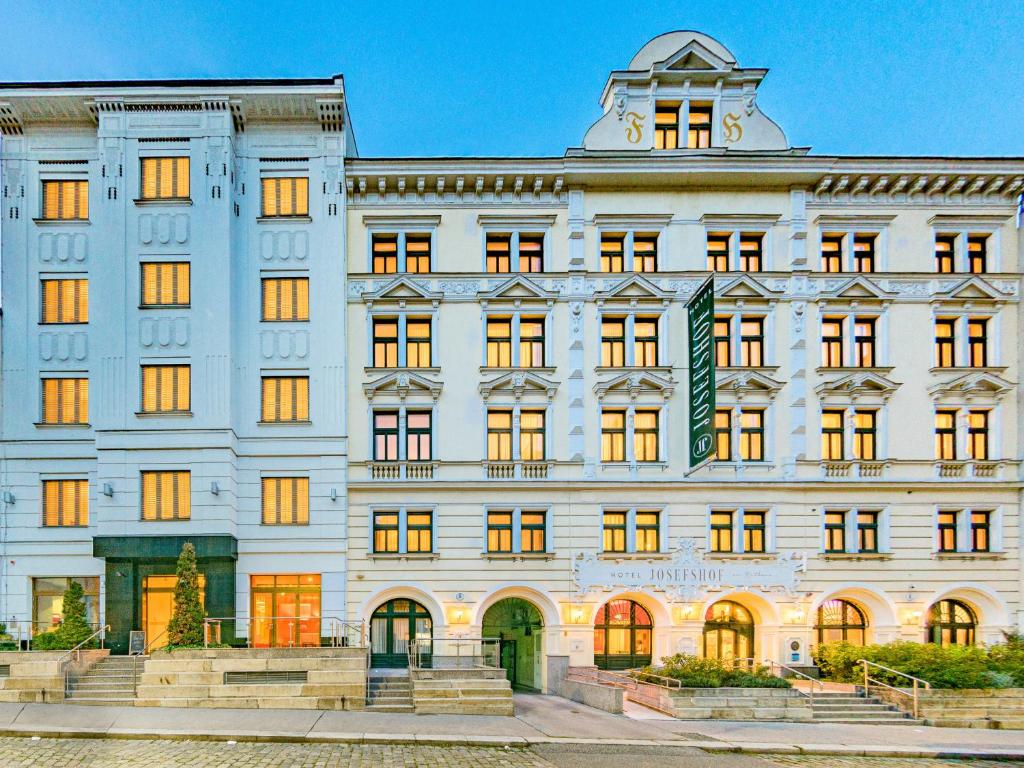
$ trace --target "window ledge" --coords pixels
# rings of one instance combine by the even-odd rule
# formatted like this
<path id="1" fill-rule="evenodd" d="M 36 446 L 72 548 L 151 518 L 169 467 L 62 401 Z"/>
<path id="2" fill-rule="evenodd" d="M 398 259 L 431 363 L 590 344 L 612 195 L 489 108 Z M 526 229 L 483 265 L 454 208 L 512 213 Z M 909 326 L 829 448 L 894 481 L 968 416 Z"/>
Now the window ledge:
<path id="1" fill-rule="evenodd" d="M 439 559 L 438 553 L 368 553 L 367 557 L 372 560 L 399 560 L 401 561 L 414 560 L 426 561 Z"/>
<path id="2" fill-rule="evenodd" d="M 996 366 L 990 365 L 977 367 L 966 366 L 944 367 L 933 367 L 928 369 L 930 374 L 941 374 L 945 373 L 962 375 L 967 373 L 976 372 L 1001 373 L 1006 371 L 1009 366 Z"/>
<path id="3" fill-rule="evenodd" d="M 259 322 L 261 323 L 274 324 L 285 324 L 289 323 L 306 324 L 310 322 L 309 318 L 303 319 L 281 319 L 277 320 L 271 319 L 261 318 Z"/>
<path id="4" fill-rule="evenodd" d="M 142 311 L 165 310 L 172 310 L 191 309 L 191 304 L 169 304 L 149 305 L 139 304 L 138 309 Z"/>
<path id="5" fill-rule="evenodd" d="M 650 462 L 644 461 L 637 461 L 632 463 L 627 461 L 619 462 L 601 462 L 601 467 L 607 469 L 630 469 L 634 467 L 638 469 L 657 469 L 664 470 L 668 468 L 668 462 L 664 461 L 654 461 Z"/>
<path id="6" fill-rule="evenodd" d="M 437 374 L 441 372 L 440 366 L 424 367 L 378 367 L 368 366 L 363 368 L 366 375 L 381 376 L 396 372 L 410 372 L 424 374 Z"/>
<path id="7" fill-rule="evenodd" d="M 869 372 L 879 375 L 886 376 L 893 371 L 895 366 L 839 366 L 835 367 L 823 366 L 819 366 L 815 370 L 819 376 L 831 373 L 847 374 L 861 372 Z"/>
<path id="8" fill-rule="evenodd" d="M 47 322 L 41 321 L 37 324 L 44 328 L 49 328 L 54 327 L 61 328 L 69 326 L 87 326 L 89 321 L 73 322 Z"/>
<path id="9" fill-rule="evenodd" d="M 594 370 L 598 374 L 604 374 L 628 371 L 641 371 L 667 374 L 671 374 L 673 369 L 671 366 L 660 365 L 658 366 L 596 366 Z"/>
<path id="10" fill-rule="evenodd" d="M 54 423 L 34 422 L 34 426 L 38 428 L 44 428 L 48 429 L 59 428 L 88 429 L 92 427 L 91 423 Z"/>
<path id="11" fill-rule="evenodd" d="M 983 560 L 1000 560 L 1005 558 L 1005 552 L 968 552 L 937 552 L 933 553 L 933 558 L 937 560 L 962 560 L 966 561 Z"/>
<path id="12" fill-rule="evenodd" d="M 33 221 L 37 226 L 87 226 L 91 224 L 91 220 L 87 219 L 54 219 L 34 218 Z"/>
<path id="13" fill-rule="evenodd" d="M 603 552 L 597 554 L 598 560 L 613 561 L 617 562 L 624 561 L 663 561 L 671 559 L 673 555 L 671 553 L 659 552 L 636 552 L 632 553 L 610 552 Z"/>
<path id="14" fill-rule="evenodd" d="M 704 559 L 721 560 L 749 560 L 753 561 L 760 560 L 776 560 L 776 553 L 770 552 L 755 553 L 737 552 L 707 552 Z"/>
<path id="15" fill-rule="evenodd" d="M 256 422 L 258 426 L 307 426 L 312 424 L 311 420 L 274 421 L 265 421 L 261 420 Z"/>
<path id="16" fill-rule="evenodd" d="M 486 552 L 480 555 L 490 561 L 518 561 L 535 560 L 546 561 L 555 559 L 554 553 L 549 552 L 537 553 L 490 553 Z"/>
<path id="17" fill-rule="evenodd" d="M 140 198 L 132 200 L 136 206 L 157 206 L 161 205 L 170 206 L 192 206 L 193 202 L 191 198 Z"/>
<path id="18" fill-rule="evenodd" d="M 257 217 L 256 222 L 260 224 L 285 223 L 312 223 L 312 217 L 305 215 L 303 216 L 263 216 Z"/>
<path id="19" fill-rule="evenodd" d="M 892 559 L 892 553 L 872 552 L 830 552 L 821 554 L 821 559 L 828 561 L 856 561 L 867 560 L 884 561 Z"/>
<path id="20" fill-rule="evenodd" d="M 481 374 L 500 375 L 507 373 L 528 371 L 536 373 L 549 374 L 555 373 L 557 369 L 551 366 L 537 367 L 528 366 L 514 367 L 496 367 L 480 366 L 479 370 Z"/>
<path id="21" fill-rule="evenodd" d="M 160 418 L 164 417 L 169 418 L 191 418 L 194 414 L 190 411 L 171 411 L 149 412 L 143 412 L 139 411 L 135 412 L 135 416 L 141 418 Z"/>

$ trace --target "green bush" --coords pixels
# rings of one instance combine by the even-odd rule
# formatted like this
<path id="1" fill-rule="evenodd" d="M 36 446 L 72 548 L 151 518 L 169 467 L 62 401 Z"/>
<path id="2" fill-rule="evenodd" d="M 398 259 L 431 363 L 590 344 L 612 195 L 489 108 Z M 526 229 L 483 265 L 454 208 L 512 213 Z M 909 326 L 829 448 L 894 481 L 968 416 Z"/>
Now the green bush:
<path id="1" fill-rule="evenodd" d="M 55 629 L 37 635 L 32 638 L 31 650 L 69 650 L 88 640 L 94 631 L 87 622 L 83 586 L 73 580 L 64 592 L 61 615 L 61 624 Z M 96 648 L 96 640 L 90 640 L 82 648 Z"/>
<path id="2" fill-rule="evenodd" d="M 955 646 L 943 647 L 937 644 L 899 641 L 882 645 L 856 646 L 845 643 L 822 644 L 815 649 L 814 658 L 823 678 L 839 682 L 858 683 L 863 682 L 863 667 L 858 661 L 863 659 L 892 668 L 927 681 L 935 688 L 961 689 L 1021 686 L 1024 682 L 1024 643 L 1012 642 L 986 648 L 970 646 Z M 871 678 L 896 687 L 906 687 L 909 681 L 899 675 L 872 666 L 870 670 Z"/>
<path id="3" fill-rule="evenodd" d="M 791 688 L 790 682 L 771 674 L 769 669 L 762 667 L 747 669 L 735 667 L 729 663 L 714 659 L 702 658 L 685 654 L 678 654 L 664 659 L 660 667 L 647 667 L 637 675 L 642 680 L 645 674 L 659 675 L 677 680 L 685 687 L 693 688 L 743 687 L 748 688 Z"/>

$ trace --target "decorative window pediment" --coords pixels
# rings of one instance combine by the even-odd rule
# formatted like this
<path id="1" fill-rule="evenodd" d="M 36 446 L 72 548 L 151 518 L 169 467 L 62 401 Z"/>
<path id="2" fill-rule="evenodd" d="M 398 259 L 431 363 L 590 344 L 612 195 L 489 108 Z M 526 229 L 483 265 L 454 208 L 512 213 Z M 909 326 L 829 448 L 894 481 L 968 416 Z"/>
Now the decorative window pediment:
<path id="1" fill-rule="evenodd" d="M 989 372 L 971 372 L 945 382 L 937 383 L 928 389 L 933 400 L 952 399 L 960 401 L 970 401 L 975 399 L 986 400 L 995 400 L 1000 399 L 1015 388 L 1015 384 Z"/>
<path id="2" fill-rule="evenodd" d="M 594 391 L 599 400 L 603 400 L 609 395 L 624 395 L 634 400 L 643 395 L 660 395 L 662 399 L 667 400 L 674 391 L 675 383 L 672 379 L 647 372 L 628 372 L 595 384 Z"/>
<path id="3" fill-rule="evenodd" d="M 477 297 L 484 307 L 491 303 L 544 302 L 550 306 L 558 297 L 558 292 L 547 291 L 539 285 L 523 275 L 519 274 L 504 281 L 491 290 L 478 292 Z"/>
<path id="4" fill-rule="evenodd" d="M 963 304 L 971 302 L 1000 302 L 1006 299 L 1003 293 L 996 289 L 994 285 L 983 278 L 976 276 L 972 276 L 943 289 L 937 290 L 933 299 L 934 304 Z"/>
<path id="5" fill-rule="evenodd" d="M 891 380 L 884 376 L 871 372 L 858 372 L 841 377 L 837 379 L 820 384 L 815 390 L 822 402 L 829 401 L 845 403 L 870 400 L 885 402 L 899 388 L 900 384 Z"/>
<path id="6" fill-rule="evenodd" d="M 782 382 L 755 371 L 740 371 L 717 376 L 716 391 L 720 394 L 731 396 L 737 401 L 765 399 L 772 400 L 784 386 Z"/>
<path id="7" fill-rule="evenodd" d="M 442 293 L 431 291 L 406 276 L 401 276 L 391 281 L 375 291 L 362 293 L 363 300 L 369 305 L 375 303 L 429 303 L 436 307 L 443 297 Z"/>
<path id="8" fill-rule="evenodd" d="M 633 274 L 622 281 L 609 290 L 595 294 L 595 299 L 599 307 L 608 304 L 632 304 L 641 302 L 648 303 L 658 302 L 666 305 L 675 297 L 672 292 L 663 290 L 646 278 L 639 274 Z"/>
<path id="9" fill-rule="evenodd" d="M 558 388 L 558 383 L 528 371 L 513 371 L 486 382 L 482 382 L 479 387 L 481 395 L 485 401 L 489 400 L 495 395 L 510 395 L 517 401 L 526 397 L 535 396 L 543 397 L 548 401 L 552 400 Z"/>
<path id="10" fill-rule="evenodd" d="M 869 278 L 860 275 L 843 281 L 833 287 L 827 287 L 831 284 L 826 281 L 826 288 L 820 294 L 821 300 L 876 301 L 886 303 L 898 294 L 886 290 Z"/>
<path id="11" fill-rule="evenodd" d="M 728 282 L 716 291 L 716 301 L 730 303 L 746 302 L 744 303 L 765 302 L 773 304 L 781 292 L 770 289 L 765 286 L 758 280 L 747 275 L 743 275 Z"/>
<path id="12" fill-rule="evenodd" d="M 669 70 L 676 71 L 699 70 L 728 71 L 735 68 L 735 61 L 728 61 L 715 54 L 698 41 L 692 41 L 663 62 L 655 65 L 653 69 L 659 71 Z"/>
<path id="13" fill-rule="evenodd" d="M 376 398 L 396 398 L 402 401 L 411 398 L 429 398 L 436 402 L 440 395 L 443 386 L 441 382 L 436 382 L 421 375 L 408 372 L 393 372 L 371 382 L 364 384 L 363 389 L 368 400 L 372 401 Z"/>

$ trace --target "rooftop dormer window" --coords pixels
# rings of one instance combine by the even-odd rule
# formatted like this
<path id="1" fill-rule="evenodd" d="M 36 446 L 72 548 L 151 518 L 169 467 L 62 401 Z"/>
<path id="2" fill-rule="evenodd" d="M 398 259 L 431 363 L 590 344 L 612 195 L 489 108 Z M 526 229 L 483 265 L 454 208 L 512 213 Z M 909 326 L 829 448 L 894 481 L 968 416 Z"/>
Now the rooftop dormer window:
<path id="1" fill-rule="evenodd" d="M 711 147 L 711 131 L 713 107 L 711 103 L 703 103 L 698 102 L 690 104 L 689 110 L 688 127 L 689 125 L 687 147 L 691 149 L 702 149 Z"/>
<path id="2" fill-rule="evenodd" d="M 679 102 L 657 102 L 655 112 L 655 126 L 654 149 L 679 149 Z"/>

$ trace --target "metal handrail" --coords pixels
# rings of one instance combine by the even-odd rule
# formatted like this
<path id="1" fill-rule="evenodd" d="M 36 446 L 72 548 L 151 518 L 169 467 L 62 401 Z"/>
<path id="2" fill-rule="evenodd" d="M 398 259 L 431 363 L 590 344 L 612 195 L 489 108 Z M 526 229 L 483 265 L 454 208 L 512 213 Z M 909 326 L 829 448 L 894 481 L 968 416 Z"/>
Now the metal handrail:
<path id="1" fill-rule="evenodd" d="M 912 698 L 913 705 L 913 717 L 918 720 L 919 714 L 919 686 L 923 684 L 925 690 L 931 690 L 931 685 L 928 681 L 889 667 L 865 659 L 861 659 L 857 662 L 863 664 L 863 674 L 865 693 L 867 695 L 871 683 L 891 690 L 898 694 Z M 869 676 L 869 666 L 877 668 L 895 674 L 912 681 L 912 693 L 880 681 Z"/>
<path id="2" fill-rule="evenodd" d="M 326 620 L 330 629 L 331 647 L 365 647 L 365 622 L 361 620 L 353 621 L 334 616 L 319 616 L 321 627 Z M 204 647 L 208 647 L 210 639 L 209 627 L 215 624 L 219 625 L 224 622 L 232 622 L 245 624 L 251 627 L 253 622 L 286 620 L 293 621 L 302 620 L 297 616 L 265 616 L 253 617 L 241 615 L 226 617 L 205 617 L 203 621 L 204 625 L 203 641 Z M 251 647 L 252 639 L 250 633 L 246 638 L 246 646 Z M 357 639 L 357 645 L 351 645 L 349 638 Z"/>
<path id="3" fill-rule="evenodd" d="M 763 663 L 769 666 L 772 670 L 777 667 L 790 673 L 798 677 L 808 680 L 811 684 L 807 695 L 810 703 L 813 706 L 815 684 L 819 686 L 824 693 L 825 687 L 823 682 L 797 669 L 770 659 L 766 659 Z M 802 693 L 799 689 L 794 689 Z"/>
<path id="4" fill-rule="evenodd" d="M 73 655 L 76 662 L 80 661 L 81 657 L 81 649 L 86 645 L 90 643 L 98 636 L 100 637 L 100 649 L 103 649 L 103 645 L 105 638 L 105 633 L 111 629 L 110 625 L 105 625 L 68 651 L 58 659 L 59 665 L 59 672 L 63 679 L 65 697 L 69 694 L 70 682 L 70 664 Z"/>
<path id="5" fill-rule="evenodd" d="M 640 670 L 630 672 L 629 677 L 638 682 L 642 682 L 660 687 L 669 688 L 675 688 L 679 689 L 683 687 L 681 681 L 677 679 Z M 656 682 L 650 678 L 660 681 L 667 681 L 665 682 Z"/>

